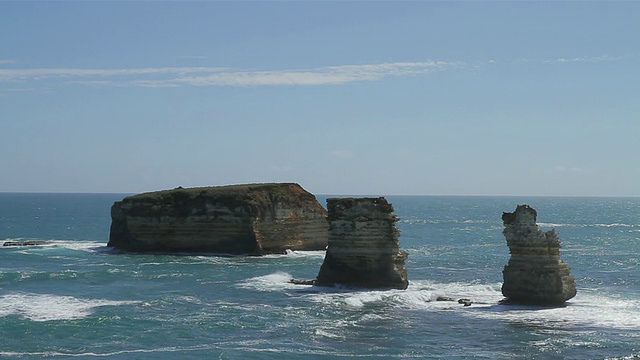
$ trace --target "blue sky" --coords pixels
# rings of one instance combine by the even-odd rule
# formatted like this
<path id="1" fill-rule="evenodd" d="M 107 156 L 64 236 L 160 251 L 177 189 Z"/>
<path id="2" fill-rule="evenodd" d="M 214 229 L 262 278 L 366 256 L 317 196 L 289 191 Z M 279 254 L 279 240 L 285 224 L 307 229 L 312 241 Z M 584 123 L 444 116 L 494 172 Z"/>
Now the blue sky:
<path id="1" fill-rule="evenodd" d="M 140 192 L 167 188 L 261 182 L 297 182 L 315 194 L 368 194 L 640 196 L 640 2 L 150 2 L 0 2 L 0 191 L 49 192 Z"/>

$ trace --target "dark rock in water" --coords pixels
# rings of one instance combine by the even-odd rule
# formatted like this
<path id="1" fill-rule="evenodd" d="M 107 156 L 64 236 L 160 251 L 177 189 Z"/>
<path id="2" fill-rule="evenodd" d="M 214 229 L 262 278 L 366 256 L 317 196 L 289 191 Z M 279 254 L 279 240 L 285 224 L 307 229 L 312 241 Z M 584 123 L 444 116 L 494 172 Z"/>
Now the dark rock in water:
<path id="1" fill-rule="evenodd" d="M 463 298 L 457 300 L 458 304 L 461 304 L 465 306 L 470 306 L 474 303 L 469 299 Z M 457 301 L 453 298 L 444 296 L 438 296 L 436 299 L 436 301 L 441 301 L 452 302 Z"/>
<path id="2" fill-rule="evenodd" d="M 455 299 L 450 297 L 442 296 L 438 296 L 436 299 L 436 301 L 447 301 L 451 302 L 455 301 Z"/>
<path id="3" fill-rule="evenodd" d="M 34 246 L 45 245 L 50 243 L 49 241 L 39 240 L 26 240 L 22 241 L 5 241 L 2 246 Z"/>
<path id="4" fill-rule="evenodd" d="M 394 224 L 399 220 L 393 213 L 393 207 L 385 198 L 331 198 L 327 200 L 328 213 L 330 225 L 327 252 L 315 284 L 322 286 L 330 286 L 341 285 L 349 287 L 372 288 L 387 288 L 406 289 L 408 285 L 407 272 L 404 264 L 408 253 L 399 249 L 399 231 Z"/>
<path id="5" fill-rule="evenodd" d="M 108 246 L 134 252 L 197 252 L 227 254 L 243 254 L 258 255 L 276 253 L 285 253 L 287 249 L 296 250 L 323 250 L 327 247 L 328 230 L 327 213 L 314 196 L 295 183 L 276 183 L 272 184 L 255 184 L 194 188 L 181 188 L 140 194 L 127 197 L 113 204 L 111 211 L 112 221 Z"/>
<path id="6" fill-rule="evenodd" d="M 504 213 L 502 217 L 505 228 L 503 232 L 510 250 L 511 255 L 508 263 L 503 270 L 503 280 L 502 293 L 506 298 L 505 303 L 514 303 L 542 305 L 560 305 L 576 295 L 576 284 L 568 266 L 560 258 L 560 240 L 557 233 L 554 229 L 546 232 L 539 230 L 536 222 L 537 212 L 528 205 L 518 205 L 514 213 Z"/>
<path id="7" fill-rule="evenodd" d="M 289 283 L 297 285 L 315 285 L 315 280 L 311 279 L 312 280 L 302 279 L 291 279 L 290 278 Z"/>

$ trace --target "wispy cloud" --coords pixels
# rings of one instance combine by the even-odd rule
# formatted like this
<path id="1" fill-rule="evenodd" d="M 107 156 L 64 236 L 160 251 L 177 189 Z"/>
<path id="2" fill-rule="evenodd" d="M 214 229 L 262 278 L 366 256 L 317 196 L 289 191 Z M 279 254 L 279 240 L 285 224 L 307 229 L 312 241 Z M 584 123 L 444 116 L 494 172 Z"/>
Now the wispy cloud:
<path id="1" fill-rule="evenodd" d="M 0 82 L 29 82 L 62 80 L 104 86 L 170 87 L 181 86 L 264 86 L 293 85 L 326 85 L 378 80 L 392 76 L 418 75 L 453 67 L 464 67 L 462 63 L 438 61 L 424 61 L 420 62 L 394 62 L 374 64 L 329 66 L 310 69 L 278 70 L 255 70 L 247 71 L 216 67 L 178 67 L 115 69 L 44 68 L 0 68 Z"/>
<path id="2" fill-rule="evenodd" d="M 335 85 L 380 80 L 391 77 L 412 76 L 450 69 L 463 69 L 472 70 L 482 66 L 496 64 L 495 60 L 481 63 L 442 61 L 418 61 L 329 66 L 312 68 L 273 70 L 252 69 L 248 70 L 223 67 L 167 67 L 121 68 L 112 69 L 104 68 L 17 68 L 14 60 L 0 58 L 0 89 L 5 94 L 9 91 L 36 91 L 44 89 L 51 91 L 61 84 L 69 84 L 104 87 L 138 87 L 157 88 L 197 86 L 206 87 L 244 86 L 248 87 L 267 86 L 310 86 Z M 551 64 L 598 63 L 617 61 L 623 58 L 607 55 L 548 59 L 520 59 L 519 62 L 539 62 Z M 196 59 L 200 56 L 190 56 Z"/>
<path id="3" fill-rule="evenodd" d="M 588 63 L 592 64 L 601 63 L 612 62 L 622 60 L 626 58 L 624 56 L 598 55 L 600 56 L 586 56 L 568 57 L 546 58 L 521 58 L 516 60 L 515 63 L 536 64 L 542 63 L 547 64 L 569 64 Z M 489 63 L 493 63 L 492 59 Z"/>
<path id="4" fill-rule="evenodd" d="M 40 86 L 45 83 L 61 82 L 99 86 L 156 87 L 208 86 L 281 86 L 294 85 L 301 86 L 324 85 L 335 85 L 359 82 L 380 80 L 389 77 L 420 75 L 455 68 L 471 69 L 481 67 L 483 63 L 472 63 L 441 61 L 388 62 L 384 63 L 330 66 L 304 69 L 262 70 L 246 70 L 221 67 L 161 67 L 105 69 L 101 68 L 16 68 L 14 60 L 0 59 L 0 83 L 28 83 L 28 87 Z M 595 63 L 615 61 L 622 58 L 607 55 L 549 59 L 545 60 L 520 59 L 520 62 L 540 61 L 546 63 Z M 490 60 L 487 64 L 495 64 L 496 60 Z"/>
<path id="5" fill-rule="evenodd" d="M 90 69 L 68 68 L 8 68 L 0 69 L 0 81 L 18 81 L 41 80 L 51 78 L 74 78 L 78 77 L 85 78 L 97 78 L 142 76 L 153 75 L 165 75 L 182 76 L 195 73 L 209 73 L 219 71 L 224 71 L 224 68 L 210 67 L 162 67 L 160 68 L 145 68 L 123 69 Z"/>
<path id="6" fill-rule="evenodd" d="M 614 57 L 607 55 L 602 55 L 600 56 L 585 56 L 569 58 L 560 58 L 548 60 L 543 61 L 546 63 L 595 63 L 606 62 L 618 60 L 621 58 Z"/>

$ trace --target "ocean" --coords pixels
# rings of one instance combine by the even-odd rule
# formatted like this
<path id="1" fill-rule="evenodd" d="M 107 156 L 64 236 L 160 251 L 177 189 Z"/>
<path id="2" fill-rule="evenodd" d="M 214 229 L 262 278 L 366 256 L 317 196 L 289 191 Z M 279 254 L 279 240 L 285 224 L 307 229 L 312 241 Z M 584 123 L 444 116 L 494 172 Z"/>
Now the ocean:
<path id="1" fill-rule="evenodd" d="M 385 196 L 393 205 L 399 220 L 401 248 L 410 253 L 406 263 L 410 284 L 408 290 L 374 291 L 326 288 L 289 284 L 288 279 L 315 279 L 323 260 L 324 251 L 300 252 L 260 257 L 221 257 L 204 254 L 186 255 L 148 255 L 120 253 L 107 247 L 111 205 L 126 194 L 70 194 L 0 193 L 0 242 L 15 240 L 47 240 L 47 245 L 27 247 L 0 247 L 0 359 L 98 359 L 375 359 L 398 358 L 435 359 L 640 359 L 640 198 L 487 197 L 417 196 Z M 510 256 L 502 231 L 501 212 L 512 212 L 518 204 L 529 204 L 537 210 L 540 229 L 556 228 L 562 241 L 562 256 L 576 279 L 578 294 L 563 307 L 499 305 L 503 268 Z M 475 303 L 467 308 L 455 302 L 435 301 L 438 296 L 470 299 Z M 322 205 L 328 196 L 317 196 Z"/>

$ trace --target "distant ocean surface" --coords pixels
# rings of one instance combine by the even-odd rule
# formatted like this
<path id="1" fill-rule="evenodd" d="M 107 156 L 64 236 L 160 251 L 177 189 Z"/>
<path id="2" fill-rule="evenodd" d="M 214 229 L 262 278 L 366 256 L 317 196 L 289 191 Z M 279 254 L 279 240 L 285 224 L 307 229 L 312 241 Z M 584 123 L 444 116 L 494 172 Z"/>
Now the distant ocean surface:
<path id="1" fill-rule="evenodd" d="M 389 358 L 450 359 L 640 359 L 640 198 L 483 197 L 387 196 L 399 218 L 401 248 L 408 251 L 409 288 L 404 291 L 357 291 L 290 285 L 289 278 L 315 279 L 325 252 L 292 252 L 286 255 L 255 257 L 180 256 L 120 254 L 107 247 L 111 205 L 125 194 L 34 194 L 0 193 L 0 242 L 15 240 L 49 240 L 49 245 L 34 247 L 0 247 L 0 358 L 15 359 L 64 358 L 163 359 L 384 359 Z M 563 244 L 562 257 L 577 280 L 578 294 L 562 308 L 496 305 L 501 296 L 502 270 L 510 255 L 502 232 L 501 214 L 525 202 L 538 210 L 538 223 L 543 230 L 557 229 Z M 453 302 L 433 301 L 439 296 L 471 299 L 475 303 L 468 308 Z M 326 195 L 317 198 L 325 206 Z"/>

